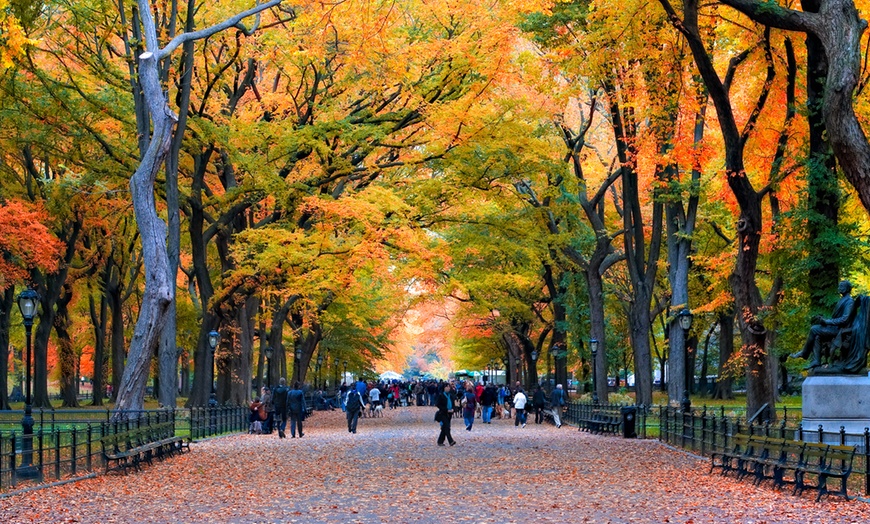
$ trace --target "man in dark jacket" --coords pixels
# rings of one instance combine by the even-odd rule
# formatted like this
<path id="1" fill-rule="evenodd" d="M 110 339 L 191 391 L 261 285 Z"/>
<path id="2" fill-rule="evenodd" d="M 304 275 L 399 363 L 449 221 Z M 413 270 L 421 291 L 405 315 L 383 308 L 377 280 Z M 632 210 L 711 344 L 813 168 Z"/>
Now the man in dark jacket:
<path id="1" fill-rule="evenodd" d="M 293 389 L 289 391 L 287 401 L 287 408 L 289 412 L 291 424 L 291 438 L 295 438 L 297 425 L 298 425 L 299 437 L 303 438 L 303 428 L 302 423 L 306 410 L 304 397 L 304 393 L 301 389 L 298 381 L 294 383 Z"/>
<path id="2" fill-rule="evenodd" d="M 354 434 L 356 433 L 358 419 L 364 404 L 362 396 L 354 387 L 347 392 L 346 407 L 346 415 L 348 427 L 348 431 Z"/>
<path id="3" fill-rule="evenodd" d="M 454 396 L 452 390 L 452 386 L 448 383 L 443 383 L 443 392 L 436 395 L 435 404 L 438 409 L 438 421 L 440 424 L 440 433 L 437 442 L 438 446 L 444 446 L 445 438 L 452 447 L 456 443 L 451 434 L 451 420 L 453 416 Z"/>
<path id="4" fill-rule="evenodd" d="M 556 388 L 552 391 L 551 398 L 551 409 L 554 421 L 557 428 L 561 428 L 561 417 L 563 406 L 566 406 L 566 399 L 562 384 L 557 384 Z"/>
<path id="5" fill-rule="evenodd" d="M 497 399 L 497 394 L 495 386 L 491 383 L 485 387 L 481 396 L 480 401 L 482 408 L 482 423 L 491 424 L 491 418 L 495 403 Z"/>
<path id="6" fill-rule="evenodd" d="M 286 438 L 285 432 L 288 412 L 288 395 L 290 390 L 286 385 L 286 379 L 282 377 L 279 380 L 279 386 L 275 389 L 272 400 L 275 412 L 275 417 L 278 424 L 278 434 L 279 438 Z"/>

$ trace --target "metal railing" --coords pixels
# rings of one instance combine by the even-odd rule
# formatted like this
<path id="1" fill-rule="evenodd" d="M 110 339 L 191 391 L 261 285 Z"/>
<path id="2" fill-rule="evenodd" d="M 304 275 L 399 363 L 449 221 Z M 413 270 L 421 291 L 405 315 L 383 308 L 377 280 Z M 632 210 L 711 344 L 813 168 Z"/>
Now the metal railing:
<path id="1" fill-rule="evenodd" d="M 35 425 L 33 435 L 26 441 L 20 430 L 20 412 L 0 412 L 0 492 L 36 483 L 59 481 L 85 476 L 105 468 L 100 441 L 104 436 L 145 426 L 173 422 L 175 435 L 195 440 L 211 436 L 247 431 L 249 412 L 248 407 L 210 407 L 166 410 L 147 410 L 128 414 L 127 420 L 119 422 L 111 420 L 112 412 L 103 410 L 71 410 L 34 412 Z M 25 462 L 27 457 L 32 458 L 30 463 Z"/>
<path id="2" fill-rule="evenodd" d="M 848 487 L 850 491 L 870 495 L 870 475 L 867 470 L 870 463 L 870 429 L 865 428 L 862 434 L 849 433 L 842 427 L 837 431 L 826 431 L 820 426 L 816 429 L 806 429 L 798 422 L 791 422 L 784 418 L 779 418 L 777 423 L 751 424 L 745 418 L 725 416 L 723 410 L 710 410 L 706 408 L 684 412 L 677 408 L 666 406 L 659 406 L 657 410 L 659 425 L 659 440 L 704 456 L 709 456 L 711 453 L 733 448 L 733 437 L 737 434 L 755 435 L 801 441 L 855 446 L 856 452 Z"/>

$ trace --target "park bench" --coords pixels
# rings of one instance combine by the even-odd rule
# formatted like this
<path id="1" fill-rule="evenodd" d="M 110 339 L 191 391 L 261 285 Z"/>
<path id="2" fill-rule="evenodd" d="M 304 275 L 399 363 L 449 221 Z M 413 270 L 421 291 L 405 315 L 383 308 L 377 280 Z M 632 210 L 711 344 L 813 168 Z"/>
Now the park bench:
<path id="1" fill-rule="evenodd" d="M 760 436 L 738 434 L 733 436 L 731 447 L 711 453 L 711 473 L 717 467 L 721 468 L 724 475 L 729 471 L 736 471 L 738 480 L 752 473 L 756 486 L 766 479 L 773 479 L 775 486 L 781 488 L 787 483 L 794 483 L 793 495 L 802 494 L 805 489 L 816 489 L 817 493 L 816 502 L 825 494 L 839 494 L 848 500 L 847 481 L 851 473 L 855 450 L 855 446 L 840 446 Z M 840 490 L 832 491 L 827 488 L 829 479 L 841 479 Z"/>
<path id="2" fill-rule="evenodd" d="M 723 476 L 729 471 L 736 470 L 736 462 L 746 451 L 749 444 L 750 436 L 745 434 L 733 434 L 731 447 L 725 447 L 719 451 L 713 451 L 711 454 L 711 463 L 710 474 L 716 467 L 721 468 Z"/>
<path id="3" fill-rule="evenodd" d="M 105 464 L 105 472 L 116 470 L 122 471 L 126 474 L 127 469 L 131 467 L 140 470 L 142 461 L 151 464 L 154 456 L 161 459 L 189 448 L 183 437 L 174 435 L 174 422 L 166 422 L 161 424 L 148 425 L 121 432 L 107 434 L 100 439 L 101 449 Z"/>
<path id="4" fill-rule="evenodd" d="M 608 407 L 595 407 L 587 415 L 581 415 L 578 419 L 579 429 L 598 434 L 603 433 L 610 433 L 619 434 L 622 421 L 621 411 L 619 406 L 610 406 Z"/>

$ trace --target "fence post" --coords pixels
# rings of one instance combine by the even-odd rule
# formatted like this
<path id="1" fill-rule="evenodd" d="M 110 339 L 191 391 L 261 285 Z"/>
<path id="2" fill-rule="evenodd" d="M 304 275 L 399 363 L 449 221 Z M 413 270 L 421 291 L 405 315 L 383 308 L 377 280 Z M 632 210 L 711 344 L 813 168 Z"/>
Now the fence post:
<path id="1" fill-rule="evenodd" d="M 840 426 L 840 444 L 838 445 L 845 446 L 846 442 L 846 431 L 844 426 Z"/>
<path id="2" fill-rule="evenodd" d="M 54 438 L 55 466 L 55 479 L 58 480 L 61 478 L 61 472 L 60 437 L 60 432 L 51 432 Z"/>
<path id="3" fill-rule="evenodd" d="M 818 443 L 823 443 L 824 435 L 823 425 L 819 424 L 821 425 L 818 425 Z"/>
<path id="4" fill-rule="evenodd" d="M 74 475 L 76 474 L 77 466 L 77 436 L 78 432 L 77 428 L 72 428 L 71 431 L 72 432 L 71 437 L 71 474 Z"/>
<path id="5" fill-rule="evenodd" d="M 863 433 L 864 441 L 864 491 L 865 495 L 870 495 L 870 428 L 865 427 L 864 434 Z"/>
<path id="6" fill-rule="evenodd" d="M 92 471 L 92 450 L 93 452 L 92 439 L 93 433 L 91 424 L 89 422 L 86 427 L 87 441 L 86 449 L 87 453 L 86 463 L 86 467 L 88 471 Z"/>
<path id="7" fill-rule="evenodd" d="M 10 436 L 10 445 L 9 466 L 9 470 L 11 474 L 11 479 L 10 484 L 13 489 L 16 485 L 16 452 L 15 454 L 16 446 L 16 433 L 13 431 Z"/>
<path id="8" fill-rule="evenodd" d="M 700 449 L 701 455 L 705 455 L 707 434 L 707 406 L 704 404 L 701 417 L 701 444 Z"/>

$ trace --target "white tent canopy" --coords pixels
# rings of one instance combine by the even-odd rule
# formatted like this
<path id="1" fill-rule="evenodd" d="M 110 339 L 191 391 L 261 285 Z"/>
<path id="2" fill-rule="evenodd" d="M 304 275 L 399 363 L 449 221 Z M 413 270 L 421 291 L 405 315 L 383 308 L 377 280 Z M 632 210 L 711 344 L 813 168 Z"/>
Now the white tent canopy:
<path id="1" fill-rule="evenodd" d="M 380 379 L 383 380 L 402 380 L 404 377 L 398 373 L 391 371 L 386 371 L 380 375 Z"/>

